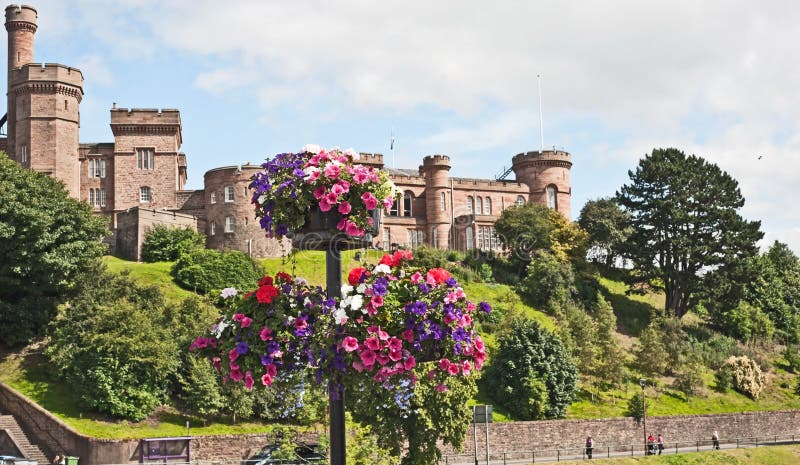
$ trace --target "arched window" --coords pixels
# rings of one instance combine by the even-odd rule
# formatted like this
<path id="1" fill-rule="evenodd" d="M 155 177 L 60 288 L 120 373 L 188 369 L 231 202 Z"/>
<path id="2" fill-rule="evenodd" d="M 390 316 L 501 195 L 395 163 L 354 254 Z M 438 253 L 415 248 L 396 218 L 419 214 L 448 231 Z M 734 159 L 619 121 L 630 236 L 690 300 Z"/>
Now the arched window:
<path id="1" fill-rule="evenodd" d="M 492 204 L 490 196 L 485 198 L 484 208 L 484 212 L 487 216 L 492 214 Z"/>
<path id="2" fill-rule="evenodd" d="M 150 188 L 146 186 L 142 186 L 141 188 L 140 186 L 140 203 L 147 203 L 151 202 L 151 190 Z"/>
<path id="3" fill-rule="evenodd" d="M 553 209 L 557 209 L 557 202 L 556 189 L 554 185 L 550 185 L 546 187 L 547 201 L 548 208 Z"/>
<path id="4" fill-rule="evenodd" d="M 476 198 L 476 214 L 479 215 L 483 214 L 483 202 L 482 198 L 479 196 L 477 197 Z"/>
<path id="5" fill-rule="evenodd" d="M 467 210 L 467 214 L 472 214 L 473 212 L 473 197 L 469 196 L 467 196 L 467 202 L 466 206 Z"/>
<path id="6" fill-rule="evenodd" d="M 474 248 L 474 243 L 473 230 L 472 226 L 468 226 L 465 231 L 466 239 L 466 247 L 467 251 L 468 251 Z"/>
<path id="7" fill-rule="evenodd" d="M 412 205 L 414 198 L 413 192 L 409 191 L 405 191 L 403 198 L 403 216 L 408 217 L 412 217 Z"/>
<path id="8" fill-rule="evenodd" d="M 520 195 L 518 195 L 516 201 L 516 205 L 518 206 L 522 206 L 525 204 L 525 200 L 524 196 Z"/>

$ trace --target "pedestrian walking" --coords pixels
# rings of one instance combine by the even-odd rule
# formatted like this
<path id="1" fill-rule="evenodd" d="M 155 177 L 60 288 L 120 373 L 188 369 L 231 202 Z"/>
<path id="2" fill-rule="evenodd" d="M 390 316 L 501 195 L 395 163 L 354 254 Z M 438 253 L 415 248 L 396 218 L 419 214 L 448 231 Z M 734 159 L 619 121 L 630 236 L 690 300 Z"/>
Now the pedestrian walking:
<path id="1" fill-rule="evenodd" d="M 718 450 L 720 449 L 718 432 L 715 430 L 712 435 L 712 448 Z"/>
<path id="2" fill-rule="evenodd" d="M 664 449 L 664 440 L 663 436 L 659 432 L 657 439 L 658 456 L 659 455 L 661 455 Z"/>
<path id="3" fill-rule="evenodd" d="M 593 447 L 593 440 L 591 436 L 587 436 L 585 444 L 585 449 L 588 459 L 592 459 Z"/>
<path id="4" fill-rule="evenodd" d="M 654 436 L 653 436 L 651 432 L 647 439 L 647 455 L 654 455 L 655 451 L 655 442 L 656 440 Z"/>

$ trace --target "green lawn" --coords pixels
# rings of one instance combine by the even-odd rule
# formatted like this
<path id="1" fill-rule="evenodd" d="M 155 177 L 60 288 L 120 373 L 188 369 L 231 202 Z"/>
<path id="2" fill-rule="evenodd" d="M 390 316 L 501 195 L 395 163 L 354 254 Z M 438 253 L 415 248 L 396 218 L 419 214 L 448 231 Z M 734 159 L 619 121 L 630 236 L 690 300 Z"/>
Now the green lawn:
<path id="1" fill-rule="evenodd" d="M 600 283 L 605 289 L 604 296 L 612 305 L 618 321 L 618 331 L 626 335 L 638 337 L 641 331 L 649 324 L 651 310 L 664 308 L 664 295 L 654 293 L 645 295 L 625 294 L 628 289 L 627 285 L 621 281 L 600 277 Z"/>
<path id="2" fill-rule="evenodd" d="M 102 258 L 109 271 L 119 273 L 126 271 L 138 282 L 145 285 L 154 285 L 160 288 L 160 289 L 167 299 L 173 301 L 179 301 L 193 295 L 193 292 L 183 289 L 174 282 L 170 273 L 173 263 L 169 262 L 143 263 L 125 260 L 111 256 L 106 256 Z"/>

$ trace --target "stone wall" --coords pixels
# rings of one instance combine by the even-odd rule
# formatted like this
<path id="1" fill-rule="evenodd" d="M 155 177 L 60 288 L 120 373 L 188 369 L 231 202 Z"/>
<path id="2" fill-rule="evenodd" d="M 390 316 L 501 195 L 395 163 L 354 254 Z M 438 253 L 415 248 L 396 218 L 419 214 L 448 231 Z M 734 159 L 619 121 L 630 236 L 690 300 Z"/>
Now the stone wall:
<path id="1" fill-rule="evenodd" d="M 116 255 L 132 260 L 139 260 L 144 237 L 148 229 L 156 225 L 164 225 L 179 228 L 190 228 L 196 231 L 197 225 L 197 217 L 168 211 L 135 208 L 120 213 L 117 216 L 116 241 L 114 249 Z"/>
<path id="2" fill-rule="evenodd" d="M 607 446 L 621 450 L 632 444 L 641 444 L 643 440 L 642 424 L 631 418 L 612 418 L 591 420 L 561 420 L 495 423 L 489 424 L 489 435 L 490 453 L 572 447 L 581 448 L 587 436 L 592 436 L 596 448 L 603 449 Z M 655 435 L 662 434 L 668 447 L 676 442 L 693 442 L 699 439 L 710 442 L 712 432 L 717 430 L 723 443 L 728 438 L 800 435 L 800 410 L 785 411 L 647 417 L 647 430 Z M 450 448 L 443 450 L 445 454 L 473 454 L 473 432 L 471 426 L 464 442 L 464 450 L 456 453 Z M 485 454 L 485 426 L 479 423 L 476 430 L 478 456 Z"/>

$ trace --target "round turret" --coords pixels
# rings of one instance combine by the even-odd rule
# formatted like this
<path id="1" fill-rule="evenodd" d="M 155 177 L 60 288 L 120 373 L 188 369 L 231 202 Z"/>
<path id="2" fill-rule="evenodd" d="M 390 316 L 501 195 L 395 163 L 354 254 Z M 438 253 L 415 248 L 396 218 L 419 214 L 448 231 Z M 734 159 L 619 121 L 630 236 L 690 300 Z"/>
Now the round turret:
<path id="1" fill-rule="evenodd" d="M 8 5 L 5 10 L 6 21 L 5 26 L 8 32 L 8 67 L 9 71 L 25 64 L 33 62 L 34 40 L 34 34 L 37 29 L 37 11 L 32 7 L 25 5 Z"/>
<path id="2" fill-rule="evenodd" d="M 570 215 L 571 188 L 569 175 L 572 164 L 571 156 L 568 152 L 561 150 L 545 150 L 520 153 L 512 158 L 512 167 L 517 181 L 526 184 L 530 189 L 530 201 L 548 206 L 557 210 L 569 219 Z"/>
<path id="3" fill-rule="evenodd" d="M 443 155 L 424 156 L 423 163 L 419 169 L 425 178 L 426 190 L 426 206 L 428 230 L 427 242 L 432 246 L 444 249 L 449 248 L 450 227 L 452 223 L 453 214 L 452 209 L 452 200 L 450 196 L 450 184 L 449 171 L 451 166 L 450 157 Z"/>

